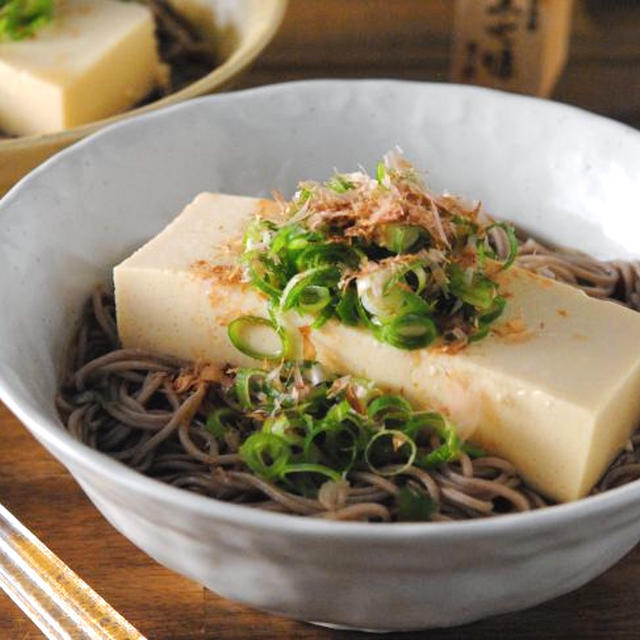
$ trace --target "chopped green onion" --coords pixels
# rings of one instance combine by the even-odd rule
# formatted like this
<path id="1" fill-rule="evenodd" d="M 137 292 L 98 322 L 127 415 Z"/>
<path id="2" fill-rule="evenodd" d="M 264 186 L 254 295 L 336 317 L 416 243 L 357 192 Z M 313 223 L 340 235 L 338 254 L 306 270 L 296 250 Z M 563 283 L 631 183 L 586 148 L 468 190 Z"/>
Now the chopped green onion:
<path id="1" fill-rule="evenodd" d="M 330 408 L 325 417 L 312 429 L 308 433 L 305 443 L 305 451 L 309 453 L 311 446 L 317 446 L 319 441 L 322 440 L 322 453 L 334 467 L 343 471 L 349 470 L 353 464 L 359 451 L 365 447 L 368 437 L 365 433 L 365 426 L 361 417 L 355 413 L 347 401 L 343 400 Z"/>
<path id="2" fill-rule="evenodd" d="M 277 230 L 274 224 L 261 218 L 256 218 L 248 224 L 244 234 L 243 242 L 246 250 L 252 251 L 256 245 L 262 245 L 267 235 Z"/>
<path id="3" fill-rule="evenodd" d="M 296 267 L 300 272 L 314 267 L 330 265 L 332 266 L 341 265 L 352 268 L 358 268 L 362 257 L 356 249 L 338 243 L 324 244 L 313 244 L 309 243 L 297 256 L 295 260 Z"/>
<path id="4" fill-rule="evenodd" d="M 408 435 L 417 441 L 419 441 L 421 435 L 425 432 L 430 436 L 433 432 L 442 437 L 446 437 L 448 430 L 448 425 L 441 414 L 434 412 L 425 411 L 423 412 L 416 412 L 411 415 L 404 426 L 403 429 Z"/>
<path id="5" fill-rule="evenodd" d="M 490 326 L 502 313 L 506 305 L 506 300 L 501 296 L 496 296 L 493 301 L 491 307 L 477 317 L 477 329 L 470 334 L 469 339 L 471 341 L 476 341 L 486 336 L 490 330 Z"/>
<path id="6" fill-rule="evenodd" d="M 356 432 L 363 428 L 363 419 L 353 408 L 348 401 L 343 399 L 341 401 L 329 408 L 324 419 L 324 423 L 329 424 L 345 424 L 351 426 L 354 430 Z"/>
<path id="7" fill-rule="evenodd" d="M 0 0 L 0 42 L 4 40 L 21 40 L 32 36 L 40 29 L 50 22 L 53 18 L 54 6 L 53 0 Z"/>
<path id="8" fill-rule="evenodd" d="M 326 306 L 316 318 L 311 325 L 311 329 L 318 329 L 322 327 L 334 314 L 335 310 L 333 306 Z"/>
<path id="9" fill-rule="evenodd" d="M 472 458 L 479 458 L 484 457 L 488 455 L 484 449 L 474 445 L 468 442 L 464 442 L 461 447 L 461 450 Z"/>
<path id="10" fill-rule="evenodd" d="M 364 459 L 366 463 L 373 472 L 385 476 L 391 476 L 401 474 L 413 464 L 417 453 L 417 447 L 414 441 L 402 431 L 385 429 L 376 433 L 369 441 L 364 453 Z"/>
<path id="11" fill-rule="evenodd" d="M 508 268 L 517 256 L 518 244 L 513 227 L 504 223 L 481 224 L 477 208 L 465 212 L 460 205 L 430 194 L 410 164 L 398 157 L 392 170 L 379 162 L 375 174 L 377 183 L 359 173 L 335 175 L 325 183 L 303 182 L 285 210 L 290 220 L 280 225 L 260 219 L 250 224 L 245 236 L 244 277 L 269 298 L 271 309 L 276 313 L 292 310 L 313 317 L 310 328 L 317 329 L 333 318 L 352 326 L 361 325 L 379 340 L 403 349 L 418 349 L 427 346 L 440 337 L 449 344 L 456 342 L 463 346 L 488 334 L 491 325 L 502 312 L 505 302 L 493 277 L 495 269 L 487 269 L 487 260 L 499 260 L 488 235 L 499 229 L 505 235 L 508 245 L 507 255 L 502 257 L 502 268 Z M 353 191 L 354 198 L 336 198 L 334 193 L 343 194 Z M 277 360 L 281 351 L 266 356 Z M 279 320 L 273 325 L 281 333 Z"/>
<path id="12" fill-rule="evenodd" d="M 213 435 L 218 438 L 223 438 L 230 428 L 233 428 L 234 424 L 238 416 L 232 409 L 223 407 L 215 410 L 207 417 L 206 425 L 206 429 Z"/>
<path id="13" fill-rule="evenodd" d="M 298 301 L 299 310 L 305 313 L 316 314 L 323 310 L 331 301 L 331 294 L 329 289 L 325 286 L 313 285 L 309 285 L 300 293 Z"/>
<path id="14" fill-rule="evenodd" d="M 278 270 L 271 260 L 265 256 L 255 257 L 248 257 L 247 261 L 249 277 L 253 285 L 274 300 L 278 300 L 282 294 L 278 276 Z"/>
<path id="15" fill-rule="evenodd" d="M 355 304 L 358 315 L 361 322 L 364 326 L 371 330 L 376 330 L 378 325 L 374 323 L 364 307 L 360 295 L 356 294 L 355 299 Z"/>
<path id="16" fill-rule="evenodd" d="M 354 184 L 347 179 L 344 175 L 340 174 L 336 174 L 326 183 L 328 188 L 336 192 L 341 194 L 346 192 L 354 188 Z"/>
<path id="17" fill-rule="evenodd" d="M 283 226 L 272 235 L 268 251 L 269 257 L 275 262 L 281 265 L 285 269 L 295 269 L 295 262 L 298 256 L 308 247 L 318 242 L 322 242 L 323 238 L 321 234 L 312 232 L 307 230 L 299 224 L 287 224 Z"/>
<path id="18" fill-rule="evenodd" d="M 247 409 L 251 409 L 255 407 L 260 403 L 260 399 L 254 397 L 262 391 L 266 385 L 267 372 L 261 369 L 245 368 L 240 368 L 236 374 L 234 388 L 237 398 L 242 408 Z"/>
<path id="19" fill-rule="evenodd" d="M 297 444 L 301 446 L 304 444 L 304 439 L 297 432 L 297 425 L 295 420 L 290 419 L 285 413 L 279 415 L 270 417 L 263 423 L 262 430 L 263 432 L 270 433 L 277 435 L 285 440 L 290 444 Z"/>
<path id="20" fill-rule="evenodd" d="M 281 476 L 283 478 L 292 473 L 314 473 L 323 475 L 334 481 L 338 481 L 342 479 L 342 475 L 339 473 L 323 465 L 308 463 L 300 463 L 296 464 L 291 464 L 286 466 L 283 470 Z"/>
<path id="21" fill-rule="evenodd" d="M 487 277 L 477 272 L 467 272 L 456 264 L 451 264 L 449 270 L 450 288 L 451 292 L 464 302 L 471 305 L 477 309 L 484 310 L 490 309 L 494 300 L 496 295 L 497 287 L 495 283 Z M 466 274 L 470 273 L 470 277 Z"/>
<path id="22" fill-rule="evenodd" d="M 380 421 L 384 424 L 389 420 L 393 420 L 399 422 L 406 422 L 413 411 L 411 406 L 408 401 L 398 395 L 384 394 L 373 399 L 367 408 L 368 417 L 374 421 Z"/>
<path id="23" fill-rule="evenodd" d="M 414 439 L 418 439 L 422 430 L 434 431 L 442 441 L 441 445 L 426 455 L 421 452 L 416 458 L 416 465 L 421 467 L 428 468 L 458 459 L 460 455 L 462 443 L 453 424 L 444 415 L 434 412 L 424 412 L 414 414 L 405 427 L 405 431 Z"/>
<path id="24" fill-rule="evenodd" d="M 256 432 L 249 436 L 240 447 L 240 456 L 247 465 L 255 474 L 268 480 L 274 480 L 282 477 L 289 463 L 291 456 L 290 444 L 282 437 L 270 433 Z"/>
<path id="25" fill-rule="evenodd" d="M 384 293 L 388 293 L 390 289 L 401 283 L 408 285 L 415 294 L 419 294 L 423 292 L 427 285 L 427 273 L 424 265 L 421 261 L 417 260 L 415 262 L 409 263 L 397 270 L 393 277 L 388 280 L 384 287 Z M 425 302 L 421 297 L 420 302 Z"/>
<path id="26" fill-rule="evenodd" d="M 478 316 L 479 323 L 484 324 L 488 324 L 492 322 L 499 317 L 502 313 L 504 309 L 506 304 L 506 300 L 501 296 L 496 296 L 493 300 L 491 305 L 488 309 Z"/>
<path id="27" fill-rule="evenodd" d="M 358 295 L 354 283 L 350 283 L 336 307 L 336 312 L 341 321 L 345 324 L 353 326 L 357 325 L 360 317 L 358 309 Z"/>
<path id="28" fill-rule="evenodd" d="M 432 343 L 438 333 L 435 325 L 431 317 L 420 313 L 409 312 L 401 316 L 382 326 L 378 331 L 378 335 L 381 340 L 401 349 L 414 349 L 427 346 Z"/>
<path id="29" fill-rule="evenodd" d="M 354 376 L 350 376 L 350 383 L 353 390 L 354 394 L 365 407 L 368 407 L 374 399 L 384 394 L 380 389 L 376 387 L 373 381 L 363 378 Z"/>
<path id="30" fill-rule="evenodd" d="M 415 226 L 402 224 L 385 224 L 380 230 L 376 238 L 379 244 L 383 247 L 394 253 L 399 254 L 409 253 L 412 247 L 414 247 L 422 235 L 420 228 Z"/>
<path id="31" fill-rule="evenodd" d="M 282 293 L 279 306 L 281 311 L 286 311 L 298 306 L 303 293 L 311 286 L 336 286 L 340 276 L 339 271 L 335 266 L 323 266 L 310 269 L 300 273 L 290 279 Z"/>
<path id="32" fill-rule="evenodd" d="M 279 360 L 285 357 L 288 351 L 289 345 L 289 339 L 286 332 L 276 327 L 271 320 L 257 316 L 245 315 L 237 318 L 230 323 L 228 327 L 228 336 L 234 347 L 249 357 L 260 360 Z M 262 329 L 267 328 L 272 330 L 273 333 L 280 342 L 280 348 L 274 351 L 263 351 L 251 345 L 247 333 L 252 329 Z"/>
<path id="33" fill-rule="evenodd" d="M 398 509 L 398 521 L 413 522 L 429 521 L 434 512 L 437 510 L 437 505 L 433 499 L 421 492 L 407 486 L 400 489 L 395 498 Z"/>
<path id="34" fill-rule="evenodd" d="M 367 312 L 376 318 L 379 324 L 397 315 L 398 311 L 402 309 L 410 295 L 407 291 L 397 287 L 387 287 L 388 281 L 394 277 L 391 269 L 380 269 L 361 276 L 356 280 L 357 292 L 362 305 Z"/>
<path id="35" fill-rule="evenodd" d="M 495 228 L 498 228 L 503 230 L 507 238 L 509 245 L 509 250 L 507 256 L 502 262 L 502 270 L 506 269 L 512 265 L 518 254 L 519 244 L 513 226 L 503 222 L 497 222 L 492 224 L 485 229 L 485 237 L 487 237 L 490 231 Z"/>
<path id="36" fill-rule="evenodd" d="M 310 431 L 305 438 L 304 447 L 305 456 L 309 459 L 314 458 L 314 452 L 321 451 L 321 456 L 335 469 L 345 472 L 351 469 L 356 459 L 359 450 L 357 434 L 349 423 L 334 422 L 323 420 Z"/>
<path id="37" fill-rule="evenodd" d="M 297 201 L 299 204 L 303 204 L 309 200 L 312 195 L 312 190 L 307 188 L 304 188 L 299 191 Z"/>
<path id="38" fill-rule="evenodd" d="M 450 436 L 442 445 L 425 456 L 420 458 L 420 464 L 427 468 L 459 459 L 460 453 L 460 442 L 456 432 L 451 432 Z"/>
<path id="39" fill-rule="evenodd" d="M 413 465 L 426 469 L 457 459 L 463 450 L 479 456 L 482 452 L 460 442 L 453 424 L 440 414 L 432 412 L 414 412 L 409 402 L 400 395 L 382 393 L 370 380 L 347 377 L 332 380 L 313 372 L 316 367 L 310 363 L 304 365 L 288 362 L 271 371 L 252 368 L 237 369 L 233 386 L 223 389 L 227 406 L 213 410 L 207 418 L 206 429 L 220 440 L 220 446 L 238 452 L 242 461 L 252 473 L 296 494 L 316 498 L 320 488 L 327 478 L 337 482 L 354 470 L 368 469 L 381 476 L 403 475 Z M 401 519 L 426 519 L 426 503 L 420 507 L 421 495 L 416 489 L 413 496 L 403 496 L 402 491 L 395 497 Z M 413 503 L 419 517 L 408 506 Z"/>

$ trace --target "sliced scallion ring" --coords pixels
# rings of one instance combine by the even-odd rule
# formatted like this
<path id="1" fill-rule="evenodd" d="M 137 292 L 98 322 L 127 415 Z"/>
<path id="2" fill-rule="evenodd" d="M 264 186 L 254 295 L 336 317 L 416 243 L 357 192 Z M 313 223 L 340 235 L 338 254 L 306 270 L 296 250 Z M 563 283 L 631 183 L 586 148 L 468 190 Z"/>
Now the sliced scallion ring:
<path id="1" fill-rule="evenodd" d="M 350 190 L 354 188 L 354 185 L 345 175 L 336 173 L 326 184 L 326 186 L 335 192 L 341 194 L 345 193 Z"/>
<path id="2" fill-rule="evenodd" d="M 318 329 L 322 327 L 333 315 L 334 311 L 334 307 L 327 305 L 319 314 L 311 325 L 311 329 Z"/>
<path id="3" fill-rule="evenodd" d="M 299 310 L 305 313 L 316 314 L 323 310 L 331 301 L 331 295 L 330 291 L 327 287 L 318 285 L 310 285 L 301 291 L 299 298 L 298 305 Z"/>
<path id="4" fill-rule="evenodd" d="M 411 248 L 416 245 L 422 234 L 419 227 L 412 225 L 394 223 L 384 225 L 377 234 L 377 240 L 379 244 L 395 254 L 400 254 L 409 252 Z"/>
<path id="5" fill-rule="evenodd" d="M 487 239 L 489 234 L 492 229 L 497 228 L 501 229 L 505 233 L 509 246 L 509 250 L 507 256 L 501 263 L 502 269 L 506 269 L 513 264 L 518 254 L 518 249 L 519 247 L 517 238 L 515 234 L 514 228 L 512 225 L 502 222 L 496 222 L 485 228 L 485 244 L 487 244 Z"/>
<path id="6" fill-rule="evenodd" d="M 449 268 L 450 289 L 452 293 L 458 297 L 461 301 L 471 305 L 479 310 L 485 311 L 491 308 L 497 293 L 497 284 L 481 273 L 477 272 L 472 272 L 462 269 L 458 264 L 452 264 Z"/>
<path id="7" fill-rule="evenodd" d="M 274 267 L 265 257 L 248 257 L 247 264 L 247 268 L 251 284 L 271 298 L 277 300 L 281 296 L 281 291 L 278 287 L 276 281 L 276 275 Z"/>
<path id="8" fill-rule="evenodd" d="M 336 306 L 336 312 L 341 321 L 345 324 L 353 326 L 357 325 L 360 319 L 360 316 L 358 308 L 358 295 L 356 289 L 355 284 L 351 283 L 344 292 L 340 300 Z"/>
<path id="9" fill-rule="evenodd" d="M 249 315 L 245 315 L 237 318 L 228 325 L 228 336 L 233 346 L 244 354 L 252 358 L 259 360 L 279 360 L 287 356 L 289 345 L 289 339 L 285 331 L 279 328 L 269 319 L 257 316 Z M 250 339 L 250 333 L 263 332 L 261 341 L 268 340 L 269 333 L 265 332 L 265 329 L 270 330 L 280 343 L 280 348 L 273 350 L 265 350 L 253 345 Z M 254 342 L 257 342 L 255 335 Z"/>
<path id="10" fill-rule="evenodd" d="M 217 438 L 223 438 L 227 431 L 234 426 L 234 421 L 238 420 L 238 414 L 230 408 L 223 407 L 214 411 L 207 417 L 206 428 L 209 432 Z"/>
<path id="11" fill-rule="evenodd" d="M 301 296 L 306 289 L 311 286 L 328 286 L 332 284 L 336 285 L 340 276 L 339 270 L 333 266 L 322 266 L 309 269 L 296 275 L 290 279 L 282 293 L 280 300 L 279 307 L 281 311 L 286 311 L 298 306 Z"/>
<path id="12" fill-rule="evenodd" d="M 420 294 L 426 287 L 427 283 L 427 273 L 425 269 L 424 261 L 416 260 L 415 262 L 409 263 L 397 270 L 393 277 L 385 284 L 384 291 L 385 295 L 392 288 L 396 286 L 399 282 L 403 281 L 408 284 L 407 276 L 412 275 L 415 282 L 411 288 L 416 294 Z"/>
<path id="13" fill-rule="evenodd" d="M 385 476 L 391 476 L 401 474 L 412 465 L 416 457 L 417 451 L 417 447 L 413 439 L 403 432 L 398 430 L 381 430 L 374 435 L 369 441 L 364 452 L 364 458 L 366 463 L 373 472 Z M 393 462 L 389 465 L 388 460 L 400 457 L 400 451 L 408 446 L 408 455 L 405 451 L 403 455 L 406 459 L 404 462 Z M 385 461 L 382 466 L 377 466 L 375 457 Z"/>
<path id="14" fill-rule="evenodd" d="M 281 477 L 288 465 L 291 457 L 291 451 L 289 443 L 283 438 L 274 434 L 262 432 L 256 432 L 249 436 L 242 445 L 239 451 L 243 460 L 252 471 L 263 478 L 273 480 Z"/>
<path id="15" fill-rule="evenodd" d="M 316 442 L 323 438 L 322 447 L 322 453 L 327 462 L 331 463 L 333 468 L 339 469 L 343 472 L 348 471 L 355 461 L 359 449 L 358 444 L 359 427 L 350 422 L 335 422 L 328 420 L 324 420 L 316 426 L 306 435 L 304 447 L 305 456 L 310 460 L 312 452 L 317 449 Z"/>
<path id="16" fill-rule="evenodd" d="M 413 439 L 417 437 L 416 427 L 430 429 L 443 441 L 441 445 L 426 455 L 421 454 L 416 457 L 416 465 L 421 467 L 428 468 L 447 462 L 459 459 L 462 448 L 462 443 L 458 435 L 455 427 L 444 415 L 433 412 L 414 413 L 405 431 L 412 434 Z M 413 421 L 414 425 L 410 425 Z"/>
<path id="17" fill-rule="evenodd" d="M 245 367 L 238 370 L 235 380 L 234 389 L 239 402 L 242 408 L 247 409 L 252 409 L 259 404 L 260 398 L 254 399 L 254 396 L 261 391 L 263 387 L 266 387 L 267 376 L 267 372 L 261 369 L 257 369 Z"/>
<path id="18" fill-rule="evenodd" d="M 352 268 L 357 268 L 364 257 L 356 248 L 336 243 L 325 243 L 319 243 L 309 244 L 295 259 L 296 268 L 300 271 L 304 271 L 311 268 L 322 266 L 328 266 L 345 265 Z"/>
<path id="19" fill-rule="evenodd" d="M 342 479 L 342 475 L 338 472 L 323 465 L 311 463 L 296 463 L 294 464 L 289 464 L 285 466 L 281 473 L 281 477 L 285 477 L 290 474 L 295 473 L 314 473 L 323 475 L 334 481 L 338 481 Z"/>
<path id="20" fill-rule="evenodd" d="M 385 420 L 395 420 L 401 422 L 406 422 L 414 411 L 408 401 L 398 395 L 384 394 L 373 399 L 367 408 L 367 413 L 369 418 L 375 421 L 385 422 Z"/>
<path id="21" fill-rule="evenodd" d="M 303 437 L 297 433 L 296 428 L 297 426 L 293 420 L 292 422 L 284 413 L 276 417 L 269 417 L 263 424 L 262 431 L 266 433 L 270 433 L 278 436 L 284 439 L 291 445 L 296 445 L 302 448 L 305 442 Z"/>
<path id="22" fill-rule="evenodd" d="M 401 349 L 414 349 L 428 346 L 437 337 L 438 333 L 437 329 L 431 317 L 420 313 L 409 312 L 392 320 L 378 329 L 378 335 L 381 340 Z"/>
<path id="23" fill-rule="evenodd" d="M 482 339 L 488 334 L 492 324 L 502 313 L 506 305 L 506 299 L 498 294 L 493 300 L 492 306 L 486 311 L 477 317 L 477 328 L 469 336 L 469 341 L 476 341 Z"/>

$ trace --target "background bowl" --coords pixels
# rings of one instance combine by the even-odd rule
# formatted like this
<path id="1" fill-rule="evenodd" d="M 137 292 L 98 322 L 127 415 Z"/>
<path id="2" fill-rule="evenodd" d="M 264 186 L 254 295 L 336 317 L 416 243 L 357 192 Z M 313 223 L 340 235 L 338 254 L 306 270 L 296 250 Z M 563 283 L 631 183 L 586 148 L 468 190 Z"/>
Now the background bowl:
<path id="1" fill-rule="evenodd" d="M 398 143 L 418 166 L 429 168 L 431 186 L 482 199 L 489 212 L 512 220 L 540 236 L 587 250 L 601 257 L 640 256 L 640 134 L 629 128 L 567 106 L 475 88 L 388 81 L 317 81 L 282 85 L 199 99 L 113 125 L 51 159 L 14 188 L 0 204 L 0 262 L 4 275 L 0 283 L 0 397 L 34 434 L 71 472 L 97 507 L 114 526 L 156 560 L 230 598 L 282 615 L 326 624 L 380 630 L 397 630 L 461 624 L 489 615 L 527 607 L 576 588 L 611 566 L 640 540 L 640 482 L 574 503 L 525 514 L 462 523 L 385 525 L 327 522 L 252 510 L 191 494 L 146 478 L 73 440 L 57 420 L 53 401 L 61 356 L 82 301 L 96 283 L 109 278 L 110 267 L 165 225 L 200 190 L 216 190 L 249 195 L 267 195 L 274 187 L 290 194 L 298 179 L 327 176 L 334 167 L 347 171 L 361 162 L 370 169 L 384 152 Z"/>
<path id="2" fill-rule="evenodd" d="M 204 77 L 167 96 L 143 106 L 112 117 L 63 131 L 48 134 L 6 139 L 0 138 L 0 196 L 6 192 L 17 180 L 54 153 L 93 132 L 108 123 L 201 95 L 224 89 L 249 65 L 253 62 L 274 36 L 284 16 L 288 0 L 198 0 L 202 6 L 210 6 L 213 19 L 203 30 L 206 36 L 211 38 L 221 63 Z"/>

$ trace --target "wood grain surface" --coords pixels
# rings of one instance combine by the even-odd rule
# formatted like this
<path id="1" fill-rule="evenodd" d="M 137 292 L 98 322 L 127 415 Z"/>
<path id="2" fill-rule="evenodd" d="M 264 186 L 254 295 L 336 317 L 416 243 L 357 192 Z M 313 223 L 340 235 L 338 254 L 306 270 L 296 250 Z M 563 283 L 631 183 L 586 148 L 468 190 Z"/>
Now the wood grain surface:
<path id="1" fill-rule="evenodd" d="M 366 637 L 362 634 L 331 631 L 261 613 L 225 600 L 158 565 L 109 526 L 65 470 L 30 435 L 8 411 L 0 406 L 0 500 L 56 553 L 149 638 L 185 640 L 195 638 L 297 638 L 318 640 Z M 281 31 L 254 68 L 243 77 L 241 87 L 312 77 L 390 77 L 446 81 L 453 10 L 451 0 L 293 0 Z M 578 0 L 569 62 L 553 97 L 640 126 L 640 3 L 636 1 Z M 639 639 L 640 635 L 640 547 L 636 549 L 611 570 L 579 591 L 527 611 L 498 617 L 461 628 L 385 637 L 442 639 L 565 638 Z M 40 633 L 0 591 L 0 640 L 40 638 Z"/>

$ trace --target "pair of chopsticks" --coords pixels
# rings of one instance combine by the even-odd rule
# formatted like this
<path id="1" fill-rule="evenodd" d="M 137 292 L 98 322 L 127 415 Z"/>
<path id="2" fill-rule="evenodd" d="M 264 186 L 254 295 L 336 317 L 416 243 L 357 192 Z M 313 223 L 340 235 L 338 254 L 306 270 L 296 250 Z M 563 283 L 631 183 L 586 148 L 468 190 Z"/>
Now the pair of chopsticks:
<path id="1" fill-rule="evenodd" d="M 0 586 L 7 594 L 40 629 L 47 638 L 68 640 L 78 638 L 96 640 L 146 640 L 139 632 L 17 520 L 7 509 L 0 504 Z"/>

